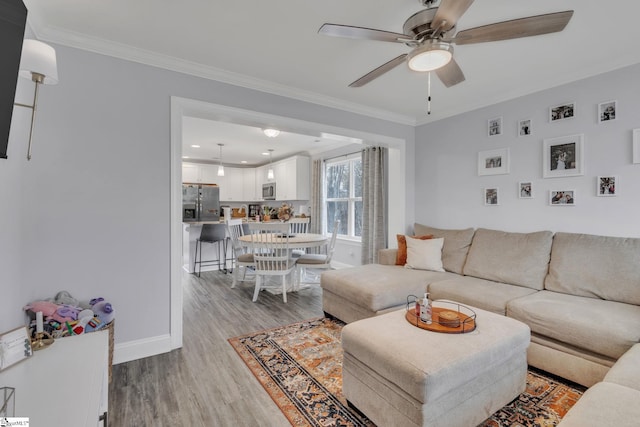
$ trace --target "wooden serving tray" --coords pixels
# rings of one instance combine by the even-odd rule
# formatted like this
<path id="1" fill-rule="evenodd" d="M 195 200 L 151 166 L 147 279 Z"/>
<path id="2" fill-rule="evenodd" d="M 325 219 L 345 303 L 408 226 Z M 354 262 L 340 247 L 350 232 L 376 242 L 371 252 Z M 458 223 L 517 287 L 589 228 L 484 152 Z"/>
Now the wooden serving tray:
<path id="1" fill-rule="evenodd" d="M 429 324 L 423 322 L 417 317 L 413 308 L 407 310 L 405 316 L 407 321 L 413 325 L 423 329 L 435 332 L 454 334 L 468 333 L 476 329 L 476 324 L 475 319 L 459 311 L 455 311 L 450 309 L 438 307 L 432 307 L 432 316 L 433 322 Z M 446 326 L 438 323 L 439 315 L 441 311 L 453 311 L 458 314 L 460 321 L 460 325 L 456 327 Z"/>

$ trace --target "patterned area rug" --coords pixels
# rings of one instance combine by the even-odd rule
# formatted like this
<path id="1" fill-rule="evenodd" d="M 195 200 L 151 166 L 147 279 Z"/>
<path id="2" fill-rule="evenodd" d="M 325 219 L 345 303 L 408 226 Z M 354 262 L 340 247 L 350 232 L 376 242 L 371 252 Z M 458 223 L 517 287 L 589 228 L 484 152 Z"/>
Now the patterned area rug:
<path id="1" fill-rule="evenodd" d="M 364 416 L 349 408 L 342 393 L 342 349 L 340 343 L 340 335 L 343 323 L 335 319 L 319 318 L 229 339 L 230 343 L 278 406 L 293 426 L 353 426 L 374 427 L 373 423 Z M 585 388 L 530 368 L 527 378 L 527 388 L 520 396 L 482 423 L 481 427 L 546 427 L 555 426 L 582 395 Z"/>

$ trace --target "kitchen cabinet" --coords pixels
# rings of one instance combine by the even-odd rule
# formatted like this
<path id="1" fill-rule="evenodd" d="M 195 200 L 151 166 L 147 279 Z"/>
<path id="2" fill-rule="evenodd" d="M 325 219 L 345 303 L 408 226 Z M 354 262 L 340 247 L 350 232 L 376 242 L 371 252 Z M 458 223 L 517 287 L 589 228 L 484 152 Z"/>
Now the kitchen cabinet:
<path id="1" fill-rule="evenodd" d="M 258 194 L 262 194 L 256 192 L 257 187 L 256 184 L 256 168 L 242 168 L 243 180 L 243 196 L 245 201 L 254 201 L 258 200 Z"/>
<path id="2" fill-rule="evenodd" d="M 244 196 L 243 185 L 244 180 L 243 177 L 243 169 L 239 168 L 225 167 L 225 176 L 221 179 L 219 184 L 220 188 L 220 202 L 244 201 L 246 200 Z"/>
<path id="3" fill-rule="evenodd" d="M 217 175 L 218 165 L 204 164 L 186 163 L 182 162 L 182 183 L 218 184 L 219 186 L 220 179 Z"/>
<path id="4" fill-rule="evenodd" d="M 274 169 L 276 184 L 276 199 L 284 201 L 287 200 L 308 200 L 310 197 L 310 161 L 309 157 L 301 156 L 295 156 L 274 164 Z"/>

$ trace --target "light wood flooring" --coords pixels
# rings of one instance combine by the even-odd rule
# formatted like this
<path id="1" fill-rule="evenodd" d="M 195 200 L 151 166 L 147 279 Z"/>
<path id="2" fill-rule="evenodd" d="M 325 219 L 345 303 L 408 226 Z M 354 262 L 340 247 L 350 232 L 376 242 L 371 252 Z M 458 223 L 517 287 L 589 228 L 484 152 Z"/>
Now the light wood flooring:
<path id="1" fill-rule="evenodd" d="M 288 303 L 283 303 L 282 296 L 262 291 L 256 303 L 252 303 L 253 283 L 242 283 L 231 290 L 231 276 L 220 272 L 203 272 L 200 278 L 184 272 L 183 279 L 184 316 L 183 321 L 183 348 L 169 353 L 117 365 L 113 369 L 113 379 L 109 389 L 109 427 L 179 426 L 190 427 L 235 426 L 289 426 L 290 424 L 227 341 L 231 337 L 322 316 L 321 289 L 316 287 L 288 294 Z"/>

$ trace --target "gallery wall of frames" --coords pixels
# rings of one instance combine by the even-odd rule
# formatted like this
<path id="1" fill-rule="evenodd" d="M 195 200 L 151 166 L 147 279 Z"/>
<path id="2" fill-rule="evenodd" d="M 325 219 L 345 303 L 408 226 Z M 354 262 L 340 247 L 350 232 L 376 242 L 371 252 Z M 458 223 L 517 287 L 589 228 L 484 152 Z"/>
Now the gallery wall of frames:
<path id="1" fill-rule="evenodd" d="M 416 137 L 416 221 L 442 227 L 484 227 L 515 231 L 549 230 L 640 237 L 640 131 L 640 65 L 634 65 L 604 74 L 557 86 L 512 100 L 418 127 Z"/>

